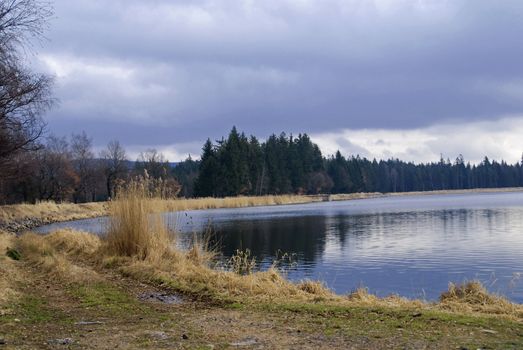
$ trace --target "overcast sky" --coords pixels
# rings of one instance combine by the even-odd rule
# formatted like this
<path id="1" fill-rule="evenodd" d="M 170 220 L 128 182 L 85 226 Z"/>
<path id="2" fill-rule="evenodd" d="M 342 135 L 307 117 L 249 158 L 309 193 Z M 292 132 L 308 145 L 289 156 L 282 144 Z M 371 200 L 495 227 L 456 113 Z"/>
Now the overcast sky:
<path id="1" fill-rule="evenodd" d="M 144 0 L 54 0 L 55 17 L 35 60 L 36 68 L 56 75 L 55 94 L 61 103 L 45 116 L 51 132 L 62 136 L 85 130 L 100 149 L 111 139 L 119 139 L 133 156 L 142 149 L 153 146 L 165 153 L 172 162 L 184 159 L 188 153 L 199 155 L 201 146 L 207 137 L 218 139 L 234 126 L 265 139 L 272 132 L 309 133 L 327 155 L 339 148 L 343 153 L 382 158 L 396 157 L 417 161 L 436 161 L 441 154 L 452 159 L 462 152 L 466 160 L 477 161 L 484 155 L 513 162 L 520 160 L 523 147 L 523 1 L 441 0 L 334 0 L 192 1 Z"/>

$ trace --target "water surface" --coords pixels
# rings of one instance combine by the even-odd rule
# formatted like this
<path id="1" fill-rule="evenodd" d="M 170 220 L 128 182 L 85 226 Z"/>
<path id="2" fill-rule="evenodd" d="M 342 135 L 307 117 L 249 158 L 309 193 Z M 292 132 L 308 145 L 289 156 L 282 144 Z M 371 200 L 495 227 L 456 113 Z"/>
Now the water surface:
<path id="1" fill-rule="evenodd" d="M 211 243 L 217 246 L 224 257 L 229 257 L 238 249 L 249 249 L 258 260 L 261 268 L 269 267 L 280 252 L 292 253 L 294 264 L 286 266 L 288 277 L 294 280 L 308 278 L 321 280 L 338 293 L 347 293 L 363 285 L 381 297 L 393 293 L 408 297 L 435 300 L 451 281 L 459 282 L 472 279 L 479 279 L 492 291 L 500 293 L 517 302 L 523 302 L 523 282 L 518 279 L 523 271 L 523 192 L 510 193 L 483 193 L 452 195 L 427 195 L 377 198 L 361 200 L 233 209 L 219 209 L 166 214 L 169 223 L 175 223 L 181 246 L 187 246 L 195 234 L 202 235 L 207 231 L 213 232 Z M 49 232 L 58 228 L 67 227 L 98 233 L 104 232 L 105 219 L 101 218 L 48 225 L 40 228 L 40 232 Z"/>

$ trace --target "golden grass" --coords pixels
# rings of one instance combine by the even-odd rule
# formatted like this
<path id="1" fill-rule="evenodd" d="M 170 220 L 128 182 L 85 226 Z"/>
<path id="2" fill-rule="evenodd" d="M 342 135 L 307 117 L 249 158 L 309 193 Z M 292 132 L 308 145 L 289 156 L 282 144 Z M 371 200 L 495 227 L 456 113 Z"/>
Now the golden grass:
<path id="1" fill-rule="evenodd" d="M 328 200 L 331 201 L 336 201 L 355 200 L 360 199 L 375 198 L 384 196 L 384 194 L 379 192 L 375 192 L 363 193 L 361 192 L 359 193 L 336 194 L 332 194 L 328 196 Z"/>
<path id="2" fill-rule="evenodd" d="M 317 196 L 295 195 L 268 195 L 266 196 L 245 196 L 218 198 L 210 198 L 176 199 L 172 200 L 158 199 L 153 199 L 153 206 L 156 211 L 175 211 L 198 210 L 208 209 L 229 208 L 235 208 L 259 206 L 267 206 L 289 204 L 300 204 L 323 201 L 323 197 Z"/>
<path id="3" fill-rule="evenodd" d="M 468 189 L 446 190 L 420 191 L 404 192 L 393 192 L 385 194 L 388 196 L 398 196 L 421 195 L 432 195 L 455 194 L 482 193 L 496 193 L 521 192 L 523 191 L 523 187 L 507 187 L 503 188 L 480 188 Z"/>
<path id="4" fill-rule="evenodd" d="M 68 203 L 40 202 L 36 204 L 21 204 L 0 206 L 0 227 L 15 224 L 21 224 L 20 229 L 29 228 L 41 224 L 97 217 L 108 215 L 112 202 L 103 202 L 76 204 Z M 325 198 L 318 196 L 282 195 L 281 196 L 239 197 L 213 198 L 171 199 L 149 198 L 148 208 L 152 209 L 155 212 L 178 211 L 224 208 L 233 208 L 255 206 L 290 204 L 306 203 L 322 201 Z"/>
<path id="5" fill-rule="evenodd" d="M 27 233 L 21 236 L 17 240 L 17 248 L 21 253 L 23 260 L 36 267 L 40 270 L 52 276 L 59 276 L 71 282 L 97 281 L 99 278 L 93 270 L 84 268 L 74 264 L 68 259 L 68 255 L 78 257 L 85 257 L 89 256 L 88 252 L 97 252 L 100 245 L 99 239 L 85 233 L 68 230 L 53 233 L 45 236 L 32 233 Z"/>
<path id="6" fill-rule="evenodd" d="M 96 217 L 105 215 L 107 207 L 107 203 L 103 202 L 78 204 L 68 203 L 42 202 L 35 204 L 21 204 L 0 206 L 0 224 L 23 223 L 24 221 L 31 220 L 41 223 L 49 223 Z"/>
<path id="7" fill-rule="evenodd" d="M 172 243 L 172 238 L 163 222 L 162 216 L 154 213 L 154 201 L 150 199 L 146 191 L 142 188 L 138 186 L 133 186 L 127 190 L 120 193 L 115 201 L 111 202 L 109 208 L 110 221 L 106 241 L 108 253 L 112 255 L 123 256 L 136 257 L 140 259 L 161 259 L 171 249 Z"/>
<path id="8" fill-rule="evenodd" d="M 442 194 L 485 193 L 500 192 L 516 192 L 523 191 L 523 188 L 506 188 L 480 189 L 402 192 L 384 194 L 380 193 L 361 193 L 318 195 L 277 195 L 255 196 L 244 196 L 220 198 L 167 199 L 151 199 L 151 208 L 157 212 L 196 210 L 226 208 L 234 208 L 291 204 L 301 204 L 326 201 L 339 201 L 372 198 L 384 196 L 425 195 Z M 78 204 L 68 203 L 41 202 L 37 204 L 21 204 L 0 206 L 0 227 L 17 223 L 27 224 L 27 221 L 35 221 L 25 226 L 31 227 L 37 224 L 42 224 L 103 216 L 108 214 L 109 202 L 102 202 Z"/>
<path id="9" fill-rule="evenodd" d="M 333 292 L 325 286 L 322 282 L 318 281 L 309 280 L 305 280 L 298 283 L 297 286 L 298 289 L 314 296 L 326 299 L 332 298 Z"/>
<path id="10" fill-rule="evenodd" d="M 494 314 L 523 320 L 522 306 L 512 303 L 501 297 L 490 294 L 477 282 L 460 285 L 450 285 L 448 291 L 442 294 L 440 302 L 432 304 L 394 296 L 379 298 L 364 289 L 359 289 L 347 296 L 336 295 L 320 282 L 306 280 L 298 283 L 290 282 L 274 267 L 266 271 L 253 272 L 252 269 L 213 268 L 212 259 L 213 255 L 203 242 L 196 242 L 188 252 L 176 249 L 160 215 L 154 215 L 160 211 L 183 209 L 166 206 L 178 202 L 152 199 L 138 188 L 132 188 L 121 193 L 117 199 L 110 203 L 109 212 L 111 216 L 108 236 L 103 239 L 93 235 L 69 230 L 63 230 L 44 236 L 27 233 L 16 239 L 16 247 L 21 251 L 23 259 L 51 274 L 58 274 L 85 281 L 98 278 L 94 270 L 85 271 L 80 265 L 88 263 L 115 269 L 125 275 L 141 281 L 161 285 L 190 295 L 216 301 L 238 301 L 244 303 L 256 303 L 262 301 L 287 303 L 320 302 L 336 305 L 354 305 L 436 309 L 453 312 Z M 237 202 L 225 202 L 226 199 L 210 199 L 204 206 L 217 205 L 255 205 L 263 202 L 250 202 L 240 197 Z M 252 259 L 245 255 L 238 258 L 241 266 L 252 266 Z M 13 236 L 5 236 L 0 242 L 13 244 Z M 266 197 L 264 204 L 269 203 Z"/>
<path id="11" fill-rule="evenodd" d="M 228 260 L 227 265 L 231 271 L 241 275 L 250 274 L 255 270 L 256 266 L 256 258 L 252 256 L 249 249 L 243 250 L 238 249 L 232 257 Z"/>
<path id="12" fill-rule="evenodd" d="M 373 294 L 369 293 L 368 288 L 361 287 L 347 295 L 347 299 L 351 302 L 355 303 L 359 305 L 370 306 L 383 306 L 390 307 L 413 308 L 429 308 L 433 306 L 423 301 L 419 300 L 413 300 L 398 296 L 393 294 L 386 297 L 381 298 Z"/>
<path id="13" fill-rule="evenodd" d="M 100 276 L 91 269 L 84 269 L 80 265 L 89 264 L 118 271 L 124 275 L 140 281 L 165 287 L 196 298 L 219 302 L 257 303 L 261 302 L 280 303 L 321 303 L 334 306 L 391 307 L 406 309 L 433 310 L 462 314 L 475 314 L 506 317 L 520 321 L 523 320 L 523 305 L 512 303 L 504 298 L 490 293 L 478 282 L 473 281 L 460 285 L 449 284 L 449 290 L 442 294 L 439 302 L 432 303 L 404 298 L 394 295 L 382 298 L 369 293 L 367 289 L 361 288 L 345 296 L 335 294 L 320 282 L 308 280 L 295 283 L 285 279 L 276 268 L 242 275 L 226 269 L 215 269 L 207 258 L 195 257 L 194 251 L 181 251 L 169 245 L 160 259 L 154 256 L 116 256 L 110 253 L 107 247 L 107 242 L 97 236 L 70 230 L 63 230 L 44 236 L 28 233 L 14 239 L 23 259 L 51 275 L 56 274 L 73 282 L 84 282 L 97 281 Z M 0 297 L 7 291 L 6 284 L 0 285 Z M 5 242 L 5 238 L 0 235 L 0 242 Z M 5 265 L 0 264 L 0 269 L 5 269 Z"/>
<path id="14" fill-rule="evenodd" d="M 12 301 L 19 296 L 14 287 L 14 284 L 18 282 L 20 278 L 19 277 L 15 266 L 16 262 L 7 257 L 5 254 L 8 248 L 13 248 L 15 244 L 15 236 L 4 232 L 0 231 L 0 316 L 10 312 L 8 305 L 12 303 Z"/>
<path id="15" fill-rule="evenodd" d="M 449 283 L 448 291 L 441 294 L 438 306 L 443 309 L 466 313 L 477 312 L 502 315 L 509 315 L 519 319 L 523 319 L 523 305 L 513 303 L 503 297 L 488 292 L 480 282 L 476 281 L 471 281 L 460 284 Z"/>
<path id="16" fill-rule="evenodd" d="M 197 241 L 189 251 L 181 251 L 175 248 L 160 215 L 152 215 L 156 210 L 155 201 L 138 187 L 132 187 L 123 192 L 110 206 L 110 226 L 108 234 L 103 243 L 105 252 L 100 254 L 106 257 L 106 265 L 117 265 L 122 272 L 141 280 L 165 284 L 180 291 L 194 295 L 199 294 L 212 299 L 228 299 L 235 297 L 277 298 L 285 295 L 309 299 L 315 290 L 305 290 L 283 278 L 275 268 L 262 272 L 240 274 L 224 269 L 213 269 L 210 265 L 210 260 L 213 254 L 207 250 L 204 243 Z M 322 296 L 327 294 L 321 288 Z M 121 258 L 114 259 L 114 255 Z"/>
<path id="17" fill-rule="evenodd" d="M 95 235 L 86 232 L 76 231 L 69 229 L 62 229 L 42 237 L 54 250 L 67 255 L 73 255 L 79 257 L 94 257 L 101 247 L 101 241 L 99 237 Z"/>

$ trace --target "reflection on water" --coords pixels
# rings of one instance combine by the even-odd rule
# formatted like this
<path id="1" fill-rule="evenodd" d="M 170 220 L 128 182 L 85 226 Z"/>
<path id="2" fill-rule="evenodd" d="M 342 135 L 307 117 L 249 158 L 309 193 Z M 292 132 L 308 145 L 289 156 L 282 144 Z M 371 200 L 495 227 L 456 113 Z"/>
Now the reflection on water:
<path id="1" fill-rule="evenodd" d="M 168 221 L 175 222 L 182 247 L 189 245 L 193 231 L 202 236 L 210 227 L 212 245 L 219 247 L 224 257 L 229 257 L 238 249 L 250 249 L 264 268 L 270 265 L 279 251 L 293 253 L 298 264 L 288 272 L 289 278 L 298 280 L 305 278 L 320 279 L 339 293 L 346 293 L 362 285 L 381 296 L 395 293 L 410 297 L 419 297 L 431 300 L 436 299 L 450 281 L 460 282 L 467 279 L 479 279 L 492 291 L 499 292 L 518 302 L 523 302 L 523 283 L 519 281 L 519 275 L 523 270 L 523 193 L 505 193 L 501 194 L 479 194 L 436 196 L 395 197 L 354 201 L 273 207 L 195 211 L 179 214 L 166 214 Z M 103 221 L 81 220 L 68 225 L 93 231 L 103 231 Z"/>

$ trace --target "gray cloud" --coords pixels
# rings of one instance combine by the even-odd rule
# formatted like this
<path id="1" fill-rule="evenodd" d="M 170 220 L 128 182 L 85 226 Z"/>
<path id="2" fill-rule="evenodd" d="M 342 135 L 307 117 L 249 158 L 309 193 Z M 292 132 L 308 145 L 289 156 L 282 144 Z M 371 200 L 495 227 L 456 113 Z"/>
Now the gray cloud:
<path id="1" fill-rule="evenodd" d="M 523 32 L 523 2 L 510 0 L 499 2 L 478 0 L 432 1 L 351 0 L 343 1 L 221 1 L 55 0 L 56 18 L 51 24 L 50 39 L 38 57 L 41 66 L 57 75 L 57 95 L 62 105 L 47 115 L 51 129 L 58 133 L 68 133 L 82 129 L 93 135 L 99 145 L 115 137 L 130 145 L 190 143 L 225 134 L 233 124 L 246 131 L 262 136 L 279 131 L 323 133 L 344 129 L 413 129 L 444 123 L 494 120 L 523 112 L 523 67 L 520 62 L 523 54 L 523 43 L 517 34 Z"/>

